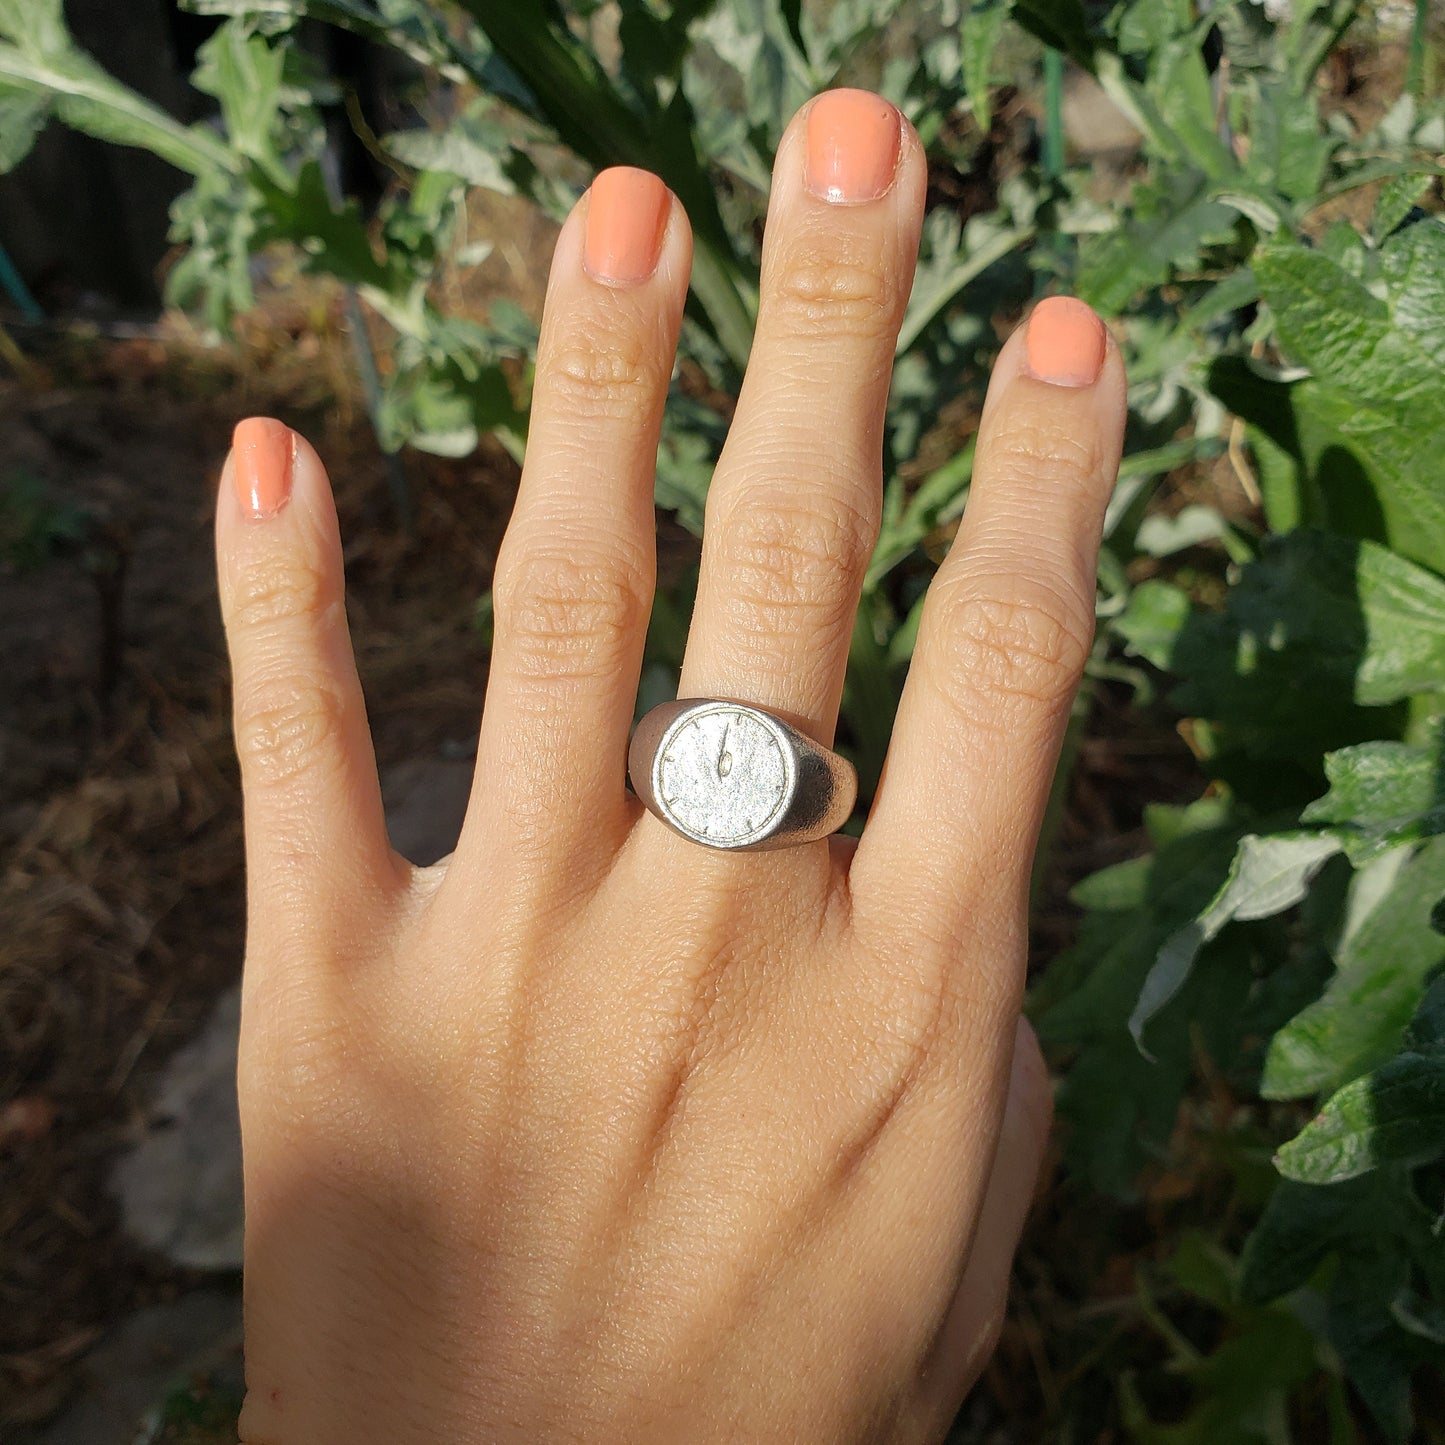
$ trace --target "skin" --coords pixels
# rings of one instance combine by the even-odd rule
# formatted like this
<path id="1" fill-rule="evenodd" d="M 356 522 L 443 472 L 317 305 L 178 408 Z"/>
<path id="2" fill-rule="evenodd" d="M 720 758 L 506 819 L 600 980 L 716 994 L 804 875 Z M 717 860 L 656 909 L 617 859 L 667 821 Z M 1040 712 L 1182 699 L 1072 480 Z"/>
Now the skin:
<path id="1" fill-rule="evenodd" d="M 495 644 L 469 814 L 455 855 L 419 871 L 390 851 L 347 627 L 336 515 L 320 459 L 298 439 L 290 504 L 264 521 L 246 517 L 227 470 L 219 495 L 218 551 L 246 805 L 250 916 L 239 1079 L 245 1152 L 247 1398 L 240 1435 L 250 1445 L 527 1441 L 936 1441 L 991 1352 L 1050 1121 L 1049 1084 L 1031 1032 L 1020 1022 L 1030 858 L 1092 626 L 1097 540 L 1120 454 L 1126 380 L 1112 339 L 1095 384 L 1059 387 L 1030 374 L 1021 332 L 999 354 L 982 421 L 972 493 L 959 536 L 931 589 L 883 783 L 861 842 L 839 836 L 785 851 L 729 855 L 689 844 L 642 810 L 625 786 L 625 758 L 654 578 L 653 458 L 691 260 L 687 218 L 673 201 L 658 272 L 639 286 L 609 287 L 584 270 L 585 196 L 558 240 L 544 321 L 527 464 L 495 576 Z M 708 500 L 702 577 L 679 695 L 742 697 L 831 742 L 862 574 L 879 525 L 882 413 L 923 212 L 926 164 L 910 127 L 892 190 L 872 204 L 833 207 L 804 189 L 802 115 L 781 145 L 768 221 L 760 325 L 737 415 Z"/>

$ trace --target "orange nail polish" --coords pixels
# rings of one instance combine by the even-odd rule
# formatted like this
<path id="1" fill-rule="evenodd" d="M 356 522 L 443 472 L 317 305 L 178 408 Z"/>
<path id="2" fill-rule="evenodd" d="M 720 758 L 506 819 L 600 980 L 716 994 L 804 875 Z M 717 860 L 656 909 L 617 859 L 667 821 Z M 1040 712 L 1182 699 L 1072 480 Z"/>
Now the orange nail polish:
<path id="1" fill-rule="evenodd" d="M 1040 301 L 1029 317 L 1025 339 L 1026 362 L 1029 371 L 1037 378 L 1053 384 L 1072 387 L 1090 386 L 1097 380 L 1105 357 L 1106 335 L 1103 323 L 1087 304 L 1071 296 L 1053 296 Z"/>
<path id="2" fill-rule="evenodd" d="M 889 102 L 870 92 L 853 89 L 827 91 L 816 99 L 808 112 L 805 183 L 810 192 L 832 203 L 855 204 L 879 199 L 891 188 L 900 155 L 902 131 L 900 114 Z"/>
<path id="3" fill-rule="evenodd" d="M 270 418 L 258 417 L 244 420 L 236 426 L 233 436 L 234 479 L 238 497 L 247 515 L 254 519 L 270 517 L 284 508 L 291 494 L 294 435 L 283 423 Z"/>
<path id="4" fill-rule="evenodd" d="M 601 172 L 592 183 L 588 207 L 584 251 L 584 266 L 594 278 L 615 285 L 636 285 L 650 278 L 658 266 L 670 210 L 670 192 L 658 177 L 644 170 L 628 167 L 616 167 Z"/>

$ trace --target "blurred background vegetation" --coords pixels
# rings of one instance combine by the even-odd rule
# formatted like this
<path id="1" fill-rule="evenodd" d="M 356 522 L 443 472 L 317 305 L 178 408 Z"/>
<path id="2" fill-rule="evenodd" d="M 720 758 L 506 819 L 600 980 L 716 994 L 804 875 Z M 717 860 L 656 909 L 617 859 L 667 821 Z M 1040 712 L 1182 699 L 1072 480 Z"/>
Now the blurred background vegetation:
<path id="1" fill-rule="evenodd" d="M 459 805 L 486 667 L 488 575 L 525 447 L 530 370 L 551 235 L 598 167 L 626 162 L 659 172 L 688 207 L 698 240 L 692 294 L 657 471 L 662 578 L 638 709 L 675 693 L 705 496 L 751 341 L 768 173 L 783 125 L 809 94 L 838 83 L 877 87 L 910 115 L 931 158 L 923 257 L 900 340 L 885 443 L 884 525 L 858 615 L 839 739 L 872 796 L 928 582 L 966 504 L 979 402 L 999 342 L 1039 295 L 1068 290 L 1100 309 L 1124 351 L 1131 381 L 1127 451 L 1105 529 L 1096 639 L 1038 865 L 1031 1012 L 1060 1075 L 1058 1157 L 1023 1254 L 1000 1355 L 958 1422 L 957 1441 L 1228 1445 L 1445 1439 L 1445 566 L 1445 228 L 1438 217 L 1445 138 L 1437 19 L 1426 1 L 1263 0 L 188 0 L 127 6 L 0 0 L 0 416 L 0 836 L 8 853 L 0 888 L 0 1410 L 26 1436 L 85 1387 L 76 1363 L 128 1311 L 217 1284 L 216 1264 L 145 1248 L 123 1230 L 107 1170 L 154 1106 L 155 1079 L 240 967 L 238 816 L 205 536 L 212 480 L 236 416 L 273 410 L 318 440 L 337 478 L 359 652 L 398 832 L 426 773 Z M 151 1402 L 147 1439 L 228 1439 L 233 1375 L 206 1365 Z"/>

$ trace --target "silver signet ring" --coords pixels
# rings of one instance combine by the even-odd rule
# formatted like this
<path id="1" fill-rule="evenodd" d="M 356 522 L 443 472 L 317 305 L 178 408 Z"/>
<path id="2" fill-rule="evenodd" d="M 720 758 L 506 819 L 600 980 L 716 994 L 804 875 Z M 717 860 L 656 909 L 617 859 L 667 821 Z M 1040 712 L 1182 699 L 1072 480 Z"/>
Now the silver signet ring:
<path id="1" fill-rule="evenodd" d="M 851 764 L 764 709 L 725 699 L 681 699 L 652 708 L 636 726 L 629 751 L 628 772 L 636 795 L 655 816 L 690 841 L 723 850 L 764 850 L 795 846 L 833 834 L 849 818 L 857 798 L 857 775 Z"/>

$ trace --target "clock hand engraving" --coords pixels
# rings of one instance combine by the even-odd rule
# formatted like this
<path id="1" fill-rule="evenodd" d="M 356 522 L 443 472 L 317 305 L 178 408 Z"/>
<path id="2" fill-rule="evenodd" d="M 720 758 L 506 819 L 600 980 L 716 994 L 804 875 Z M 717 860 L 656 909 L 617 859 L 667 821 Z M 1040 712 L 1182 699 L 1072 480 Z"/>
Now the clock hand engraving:
<path id="1" fill-rule="evenodd" d="M 732 755 L 727 751 L 727 743 L 731 727 L 731 720 L 725 726 L 717 764 L 717 774 L 719 778 L 726 778 L 731 772 L 733 761 Z"/>

